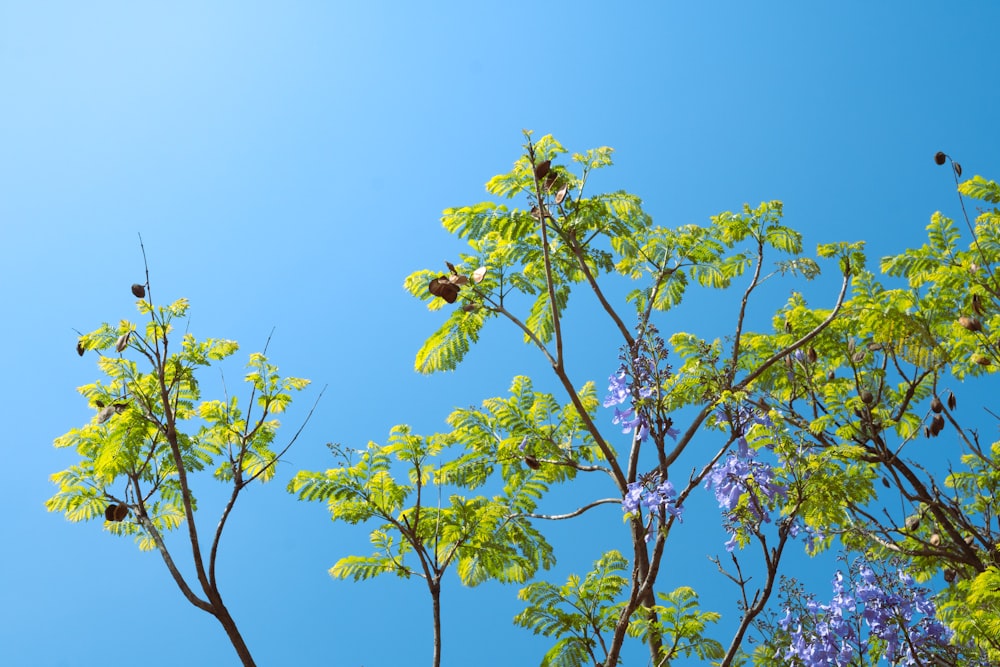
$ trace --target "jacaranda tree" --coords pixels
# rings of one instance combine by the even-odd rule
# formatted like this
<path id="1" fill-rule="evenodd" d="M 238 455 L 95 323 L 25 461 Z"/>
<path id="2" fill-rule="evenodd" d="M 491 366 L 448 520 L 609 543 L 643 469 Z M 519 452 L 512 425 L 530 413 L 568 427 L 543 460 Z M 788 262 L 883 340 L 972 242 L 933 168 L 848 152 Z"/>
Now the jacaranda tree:
<path id="1" fill-rule="evenodd" d="M 181 592 L 190 603 L 218 619 L 244 665 L 255 665 L 246 642 L 223 601 L 215 568 L 223 531 L 241 493 L 254 481 L 266 482 L 274 476 L 275 465 L 296 438 L 297 432 L 283 447 L 275 444 L 279 423 L 276 418 L 292 401 L 292 392 L 305 388 L 308 380 L 281 376 L 263 353 L 251 353 L 247 365 L 248 400 L 242 406 L 236 395 L 203 400 L 197 376 L 205 369 L 238 351 L 236 341 L 212 338 L 200 341 L 188 333 L 178 336 L 174 327 L 187 315 L 188 302 L 182 298 L 164 306 L 154 304 L 147 274 L 146 282 L 131 286 L 144 326 L 123 319 L 117 325 L 105 324 L 77 340 L 78 355 L 94 354 L 105 378 L 79 388 L 79 392 L 95 412 L 90 422 L 56 439 L 55 446 L 75 450 L 80 461 L 51 477 L 59 491 L 45 504 L 50 511 L 61 512 L 73 522 L 99 520 L 112 535 L 133 536 L 141 550 L 157 550 Z M 198 516 L 195 481 L 208 472 L 227 489 L 224 507 L 211 536 L 206 540 L 195 527 Z M 189 553 L 185 556 L 169 551 L 163 534 L 185 527 Z M 189 559 L 196 581 L 187 580 L 176 563 L 181 558 Z"/>
<path id="2" fill-rule="evenodd" d="M 813 257 L 803 250 L 801 234 L 783 223 L 780 201 L 715 215 L 706 226 L 657 227 L 634 195 L 623 192 L 592 194 L 587 184 L 594 171 L 612 164 L 609 147 L 570 155 L 549 135 L 535 141 L 527 131 L 523 153 L 510 171 L 487 182 L 490 201 L 444 211 L 443 226 L 469 246 L 442 270 L 421 269 L 407 277 L 405 287 L 445 319 L 417 353 L 416 370 L 429 374 L 457 369 L 487 326 L 505 327 L 545 361 L 563 397 L 534 391 L 531 378 L 517 376 L 509 393 L 451 413 L 450 432 L 418 438 L 399 426 L 386 446 L 373 445 L 325 473 L 299 473 L 291 488 L 303 499 L 327 501 L 335 520 L 382 522 L 372 534 L 375 555 L 343 558 L 331 570 L 335 576 L 362 579 L 385 573 L 424 578 L 434 599 L 435 665 L 440 664 L 439 576 L 454 562 L 462 582 L 526 582 L 554 559 L 541 527 L 547 520 L 574 520 L 602 505 L 620 505 L 626 528 L 618 535 L 601 533 L 603 554 L 586 576 L 572 575 L 563 586 L 534 580 L 520 591 L 526 606 L 514 623 L 554 639 L 542 665 L 616 665 L 629 637 L 645 642 L 653 666 L 688 657 L 716 664 L 994 664 L 1000 644 L 994 519 L 999 445 L 987 446 L 955 416 L 963 379 L 990 373 L 1000 362 L 991 332 L 999 323 L 1000 217 L 995 209 L 979 216 L 963 250 L 958 227 L 938 213 L 931 220 L 928 245 L 880 262 L 888 287 L 868 268 L 862 242 L 821 244 Z M 701 610 L 694 585 L 664 591 L 658 582 L 689 496 L 712 492 L 730 537 L 718 569 L 736 585 L 739 615 L 732 634 L 711 637 L 718 610 Z M 831 549 L 851 557 L 835 578 L 834 601 L 823 604 L 782 576 L 782 559 L 793 548 L 813 556 Z M 586 333 L 565 323 L 572 295 L 582 290 L 592 294 L 588 327 L 603 319 L 620 337 L 619 349 L 587 349 L 587 363 L 607 359 L 607 394 L 566 351 L 579 348 Z M 670 313 L 696 290 L 731 290 L 733 309 L 711 340 L 687 331 Z M 556 489 L 577 483 L 585 475 L 602 477 L 606 489 L 567 512 L 545 513 L 539 509 Z M 963 471 L 922 464 L 921 447 L 942 436 L 964 448 Z M 1000 203 L 998 185 L 978 177 L 959 185 L 961 195 Z M 821 305 L 810 305 L 797 283 L 831 273 Z M 794 289 L 785 304 L 767 303 L 762 285 L 776 279 Z M 490 483 L 502 493 L 468 498 L 464 493 Z M 752 331 L 750 321 L 771 323 Z"/>

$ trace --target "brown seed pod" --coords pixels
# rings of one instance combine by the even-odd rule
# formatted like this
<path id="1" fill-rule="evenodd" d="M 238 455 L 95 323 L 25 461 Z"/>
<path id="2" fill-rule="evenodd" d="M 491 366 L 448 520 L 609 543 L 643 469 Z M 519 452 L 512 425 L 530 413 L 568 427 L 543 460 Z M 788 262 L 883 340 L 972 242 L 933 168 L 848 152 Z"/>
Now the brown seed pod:
<path id="1" fill-rule="evenodd" d="M 467 284 L 469 280 L 467 276 L 457 274 L 453 274 L 448 278 L 451 283 L 461 286 Z"/>
<path id="2" fill-rule="evenodd" d="M 874 401 L 874 396 L 871 392 L 866 389 L 859 391 L 859 395 L 862 401 L 867 405 L 871 405 Z"/>
<path id="3" fill-rule="evenodd" d="M 123 520 L 128 516 L 129 511 L 127 505 L 123 504 L 118 504 L 115 509 L 113 521 L 119 522 Z"/>
<path id="4" fill-rule="evenodd" d="M 930 431 L 932 436 L 937 436 L 943 429 L 945 425 L 945 421 L 943 415 L 935 415 L 932 419 L 930 427 Z"/>
<path id="5" fill-rule="evenodd" d="M 957 573 L 954 569 L 946 568 L 943 573 L 943 576 L 946 582 L 950 583 L 954 583 L 957 577 Z"/>
<path id="6" fill-rule="evenodd" d="M 784 324 L 784 331 L 787 333 L 791 333 L 793 329 L 792 325 L 790 321 L 786 319 L 786 320 Z"/>
<path id="7" fill-rule="evenodd" d="M 859 350 L 853 354 L 852 359 L 853 363 L 858 363 L 863 362 L 866 356 L 867 352 L 866 350 Z"/>
<path id="8" fill-rule="evenodd" d="M 103 408 L 105 407 L 105 403 L 101 400 L 97 400 L 96 399 L 95 404 L 97 408 Z"/>
<path id="9" fill-rule="evenodd" d="M 145 298 L 145 287 L 141 284 L 132 284 L 131 289 L 132 294 L 136 297 L 141 299 Z"/>
<path id="10" fill-rule="evenodd" d="M 563 185 L 560 189 L 556 194 L 555 199 L 557 205 L 562 203 L 565 199 L 568 193 L 568 185 Z"/>
<path id="11" fill-rule="evenodd" d="M 941 542 L 941 536 L 936 533 L 931 535 L 929 542 L 933 546 L 939 546 Z"/>
<path id="12" fill-rule="evenodd" d="M 955 410 L 957 404 L 957 400 L 953 392 L 949 392 L 949 396 L 947 400 L 947 403 L 950 410 Z"/>
<path id="13" fill-rule="evenodd" d="M 981 297 L 977 294 L 973 294 L 971 303 L 972 309 L 977 315 L 982 316 L 986 313 L 983 307 Z"/>
<path id="14" fill-rule="evenodd" d="M 941 413 L 944 406 L 942 402 L 936 395 L 932 400 L 930 405 L 931 409 L 934 413 Z"/>
<path id="15" fill-rule="evenodd" d="M 920 517 L 917 515 L 910 515 L 905 521 L 905 528 L 910 531 L 913 531 L 919 528 L 920 522 Z"/>
<path id="16" fill-rule="evenodd" d="M 79 356 L 83 356 L 85 352 L 85 349 L 83 345 L 83 340 L 81 339 L 77 341 L 76 350 Z"/>
<path id="17" fill-rule="evenodd" d="M 961 166 L 958 162 L 952 161 L 953 168 L 956 174 L 959 178 L 962 176 L 962 170 Z"/>
<path id="18" fill-rule="evenodd" d="M 887 488 L 891 488 L 891 485 L 889 481 L 886 477 L 883 477 L 882 480 L 883 485 Z"/>
<path id="19" fill-rule="evenodd" d="M 818 355 L 816 351 L 812 346 L 807 351 L 807 357 L 810 363 L 814 363 L 818 360 Z"/>
<path id="20" fill-rule="evenodd" d="M 832 371 L 828 371 L 827 375 L 827 379 L 828 381 L 832 381 L 835 379 L 835 375 L 834 371 L 830 370 Z"/>
<path id="21" fill-rule="evenodd" d="M 448 276 L 441 276 L 430 282 L 428 288 L 431 294 L 441 298 L 450 304 L 456 301 L 460 288 L 451 281 Z"/>
<path id="22" fill-rule="evenodd" d="M 991 366 L 991 360 L 987 357 L 983 355 L 974 355 L 973 358 L 974 362 L 982 366 Z"/>
<path id="23" fill-rule="evenodd" d="M 116 509 L 118 505 L 112 504 L 106 508 L 105 513 L 105 517 L 106 521 L 113 521 Z"/>
<path id="24" fill-rule="evenodd" d="M 131 332 L 129 331 L 119 337 L 116 343 L 115 347 L 117 352 L 121 353 L 120 352 L 124 351 L 128 344 Z"/>
<path id="25" fill-rule="evenodd" d="M 924 432 L 925 438 L 929 438 L 932 437 L 931 434 L 929 427 L 925 426 L 924 428 Z"/>
<path id="26" fill-rule="evenodd" d="M 545 179 L 543 186 L 546 191 L 551 191 L 557 187 L 559 180 L 559 174 L 555 171 L 550 171 Z"/>
<path id="27" fill-rule="evenodd" d="M 462 308 L 464 312 L 472 312 L 478 309 L 480 305 L 473 303 L 465 303 Z"/>
<path id="28" fill-rule="evenodd" d="M 981 322 L 976 317 L 962 316 L 958 317 L 958 323 L 967 330 L 974 332 L 978 332 L 982 330 Z"/>
<path id="29" fill-rule="evenodd" d="M 974 544 L 975 540 L 974 536 L 970 535 L 969 535 L 964 538 L 965 543 L 969 546 L 971 546 Z"/>
<path id="30" fill-rule="evenodd" d="M 534 172 L 535 178 L 539 180 L 543 178 L 549 173 L 551 164 L 551 160 L 546 160 L 534 166 Z"/>
<path id="31" fill-rule="evenodd" d="M 939 151 L 935 154 L 934 159 L 935 163 L 940 166 L 945 164 L 947 156 L 944 152 Z"/>
<path id="32" fill-rule="evenodd" d="M 533 456 L 529 455 L 524 455 L 524 461 L 527 466 L 533 470 L 540 470 L 540 464 L 538 460 Z"/>

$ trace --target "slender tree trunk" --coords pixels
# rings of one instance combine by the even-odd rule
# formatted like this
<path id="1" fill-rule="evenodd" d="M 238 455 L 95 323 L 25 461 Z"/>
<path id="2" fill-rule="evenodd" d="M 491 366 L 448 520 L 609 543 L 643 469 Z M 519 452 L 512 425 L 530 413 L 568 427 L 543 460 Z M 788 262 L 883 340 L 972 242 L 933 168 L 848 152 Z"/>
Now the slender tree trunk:
<path id="1" fill-rule="evenodd" d="M 441 651 L 441 629 L 440 606 L 440 579 L 436 579 L 429 583 L 431 591 L 433 612 L 434 635 L 433 662 L 433 667 L 440 667 Z"/>
<path id="2" fill-rule="evenodd" d="M 226 608 L 218 598 L 213 606 L 213 613 L 223 627 L 234 648 L 239 656 L 244 667 L 256 667 L 256 664 L 244 640 L 227 608 Z"/>

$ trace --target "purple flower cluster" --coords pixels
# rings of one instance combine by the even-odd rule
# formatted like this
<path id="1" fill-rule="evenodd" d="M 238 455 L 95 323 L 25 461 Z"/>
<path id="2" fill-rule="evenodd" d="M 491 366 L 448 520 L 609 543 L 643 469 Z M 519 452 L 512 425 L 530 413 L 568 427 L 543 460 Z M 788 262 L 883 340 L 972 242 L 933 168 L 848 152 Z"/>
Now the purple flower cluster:
<path id="1" fill-rule="evenodd" d="M 663 381 L 670 376 L 670 366 L 664 362 L 667 352 L 663 341 L 651 323 L 638 332 L 634 346 L 629 354 L 622 354 L 623 362 L 615 374 L 609 377 L 609 393 L 603 401 L 604 408 L 630 404 L 624 409 L 615 407 L 613 423 L 622 427 L 622 433 L 634 433 L 641 443 L 649 437 L 651 427 L 650 416 L 651 403 L 656 400 L 656 394 Z M 662 424 L 664 434 L 676 439 L 679 432 L 673 428 L 671 420 L 667 419 Z"/>
<path id="2" fill-rule="evenodd" d="M 731 552 L 736 547 L 738 530 L 741 526 L 753 532 L 762 524 L 771 522 L 770 511 L 778 496 L 786 497 L 786 489 L 775 481 L 774 471 L 770 464 L 757 460 L 758 452 L 750 448 L 744 435 L 745 429 L 754 423 L 770 425 L 770 420 L 751 411 L 746 411 L 733 419 L 734 428 L 739 435 L 737 450 L 715 464 L 707 477 L 704 488 L 714 490 L 715 496 L 725 515 L 724 526 L 730 534 L 730 538 L 726 543 L 726 549 Z"/>
<path id="3" fill-rule="evenodd" d="M 829 604 L 820 604 L 811 600 L 806 605 L 806 613 L 796 617 L 789 609 L 778 625 L 789 634 L 789 645 L 782 658 L 811 667 L 838 667 L 856 664 L 860 655 L 869 647 L 871 638 L 879 639 L 882 656 L 891 664 L 918 665 L 920 656 L 947 644 L 952 632 L 935 618 L 935 604 L 927 598 L 927 590 L 916 586 L 913 578 L 901 570 L 897 571 L 898 583 L 882 582 L 868 563 L 862 562 L 856 566 L 859 581 L 855 583 L 853 594 L 844 588 L 844 575 L 838 571 L 833 580 L 833 598 Z M 863 628 L 867 630 L 867 638 L 861 635 Z"/>
<path id="4" fill-rule="evenodd" d="M 622 502 L 622 511 L 628 514 L 639 512 L 641 507 L 649 511 L 651 515 L 661 517 L 661 511 L 682 521 L 683 508 L 679 507 L 676 502 L 677 492 L 669 480 L 662 479 L 658 469 L 641 476 L 639 480 L 628 484 L 626 493 Z M 646 540 L 650 540 L 650 533 L 647 532 Z"/>

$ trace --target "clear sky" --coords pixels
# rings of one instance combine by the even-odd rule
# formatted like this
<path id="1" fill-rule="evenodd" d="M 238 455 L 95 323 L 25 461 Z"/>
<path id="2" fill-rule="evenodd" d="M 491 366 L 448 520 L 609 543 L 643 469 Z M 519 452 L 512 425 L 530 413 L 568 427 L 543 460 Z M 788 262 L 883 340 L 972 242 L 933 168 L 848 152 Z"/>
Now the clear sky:
<path id="1" fill-rule="evenodd" d="M 712 214 L 771 199 L 784 199 L 786 221 L 806 234 L 806 243 L 865 239 L 872 259 L 924 242 L 924 227 L 935 209 L 959 216 L 952 179 L 931 158 L 940 149 L 959 159 L 967 173 L 1000 179 L 996 35 L 1000 6 L 994 2 L 658 3 L 15 2 L 0 0 L 0 279 L 5 316 L 0 330 L 3 434 L 0 494 L 7 518 L 0 555 L 0 663 L 8 665 L 237 665 L 235 654 L 215 620 L 185 602 L 157 556 L 107 534 L 99 522 L 72 524 L 42 506 L 55 490 L 48 476 L 76 461 L 71 452 L 53 449 L 51 440 L 93 416 L 75 388 L 100 377 L 92 357 L 76 357 L 76 333 L 136 315 L 128 285 L 144 280 L 138 233 L 144 239 L 154 288 L 161 299 L 190 298 L 192 334 L 237 339 L 243 351 L 223 368 L 232 391 L 247 353 L 260 349 L 273 327 L 270 357 L 284 373 L 314 380 L 284 419 L 289 436 L 325 385 L 327 394 L 273 483 L 246 494 L 231 520 L 219 565 L 223 594 L 260 665 L 322 664 L 351 667 L 430 662 L 429 597 L 419 581 L 334 582 L 326 571 L 342 555 L 369 553 L 367 530 L 332 524 L 323 505 L 297 503 L 283 488 L 296 470 L 329 468 L 328 441 L 360 447 L 403 422 L 426 434 L 443 428 L 448 411 L 505 392 L 514 373 L 530 372 L 542 388 L 556 389 L 537 359 L 508 328 L 495 327 L 458 372 L 425 378 L 412 371 L 415 351 L 441 319 L 402 291 L 403 277 L 419 268 L 438 267 L 462 249 L 439 225 L 440 210 L 484 200 L 484 183 L 519 157 L 522 127 L 553 134 L 572 152 L 606 144 L 615 148 L 616 166 L 595 176 L 591 189 L 630 189 L 660 225 L 705 223 Z M 515 585 L 462 589 L 452 577 L 444 594 L 444 665 L 536 664 L 548 643 L 509 623 L 519 607 Z M 736 591 L 704 557 L 723 553 L 717 510 L 706 494 L 677 531 L 689 531 L 686 552 L 667 556 L 664 589 L 687 583 L 730 615 Z M 569 571 L 582 573 L 604 548 L 625 546 L 619 510 L 609 506 L 594 522 L 552 526 L 561 564 L 544 578 L 561 584 Z M 603 382 L 618 363 L 613 335 L 591 332 L 579 344 L 576 377 Z M 658 321 L 663 333 L 686 328 L 724 336 L 731 313 L 708 302 L 681 321 Z M 761 321 L 787 297 L 787 285 L 757 311 Z M 602 544 L 589 539 L 595 524 L 611 536 Z M 816 306 L 835 295 L 817 289 Z M 211 493 L 203 509 L 217 517 Z M 628 664 L 645 664 L 641 649 Z"/>

